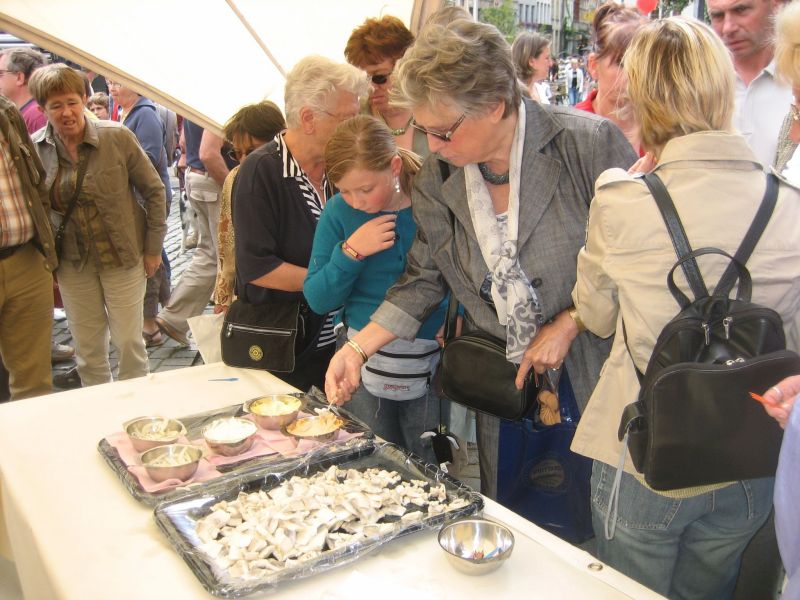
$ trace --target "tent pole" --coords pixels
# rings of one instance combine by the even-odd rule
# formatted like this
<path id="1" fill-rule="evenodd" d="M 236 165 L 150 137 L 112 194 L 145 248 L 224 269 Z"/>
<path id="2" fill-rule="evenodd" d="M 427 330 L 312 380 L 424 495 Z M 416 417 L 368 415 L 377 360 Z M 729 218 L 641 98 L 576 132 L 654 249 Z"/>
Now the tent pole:
<path id="1" fill-rule="evenodd" d="M 226 0 L 227 3 L 248 31 L 280 73 L 285 79 L 286 73 L 283 67 L 278 62 L 266 45 L 235 4 L 233 0 Z"/>

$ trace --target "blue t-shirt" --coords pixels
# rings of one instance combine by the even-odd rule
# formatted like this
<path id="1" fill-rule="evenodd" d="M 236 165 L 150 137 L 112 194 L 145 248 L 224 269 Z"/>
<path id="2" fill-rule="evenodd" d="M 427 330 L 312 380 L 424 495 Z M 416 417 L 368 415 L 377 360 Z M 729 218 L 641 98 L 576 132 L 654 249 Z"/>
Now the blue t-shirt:
<path id="1" fill-rule="evenodd" d="M 406 254 L 410 248 L 416 233 L 411 207 L 398 211 L 395 230 L 396 240 L 392 247 L 359 261 L 352 259 L 342 251 L 341 244 L 363 224 L 378 216 L 392 213 L 383 212 L 371 214 L 349 207 L 340 194 L 336 194 L 327 202 L 316 229 L 308 272 L 304 284 L 304 294 L 310 306 L 316 313 L 323 314 L 343 306 L 343 318 L 348 326 L 360 330 L 368 323 L 372 314 L 383 301 L 386 293 L 404 271 L 406 266 Z M 447 306 L 444 301 L 424 322 L 417 334 L 418 338 L 433 339 L 444 321 Z"/>

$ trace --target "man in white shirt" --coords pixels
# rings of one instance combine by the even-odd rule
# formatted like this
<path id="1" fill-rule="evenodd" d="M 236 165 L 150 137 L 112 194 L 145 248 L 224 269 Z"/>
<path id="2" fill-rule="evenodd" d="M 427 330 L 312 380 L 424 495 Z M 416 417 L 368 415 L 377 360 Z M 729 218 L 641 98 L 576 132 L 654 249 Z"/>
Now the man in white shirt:
<path id="1" fill-rule="evenodd" d="M 708 0 L 708 10 L 712 26 L 731 52 L 737 77 L 734 125 L 746 138 L 750 147 L 766 170 L 774 163 L 780 127 L 792 101 L 791 87 L 775 79 L 774 46 L 774 16 L 783 4 L 782 0 Z"/>

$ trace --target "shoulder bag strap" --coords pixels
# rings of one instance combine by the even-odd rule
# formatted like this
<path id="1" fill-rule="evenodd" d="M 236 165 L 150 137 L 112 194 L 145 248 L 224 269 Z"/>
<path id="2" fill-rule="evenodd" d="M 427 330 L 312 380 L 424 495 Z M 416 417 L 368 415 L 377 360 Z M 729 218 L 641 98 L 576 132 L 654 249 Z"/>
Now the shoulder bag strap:
<path id="1" fill-rule="evenodd" d="M 60 225 L 53 238 L 63 238 L 65 229 L 74 210 L 77 204 L 77 200 L 80 193 L 85 175 L 86 174 L 89 152 L 87 149 L 79 158 L 78 169 L 77 174 L 75 191 L 67 207 Z"/>
<path id="2" fill-rule="evenodd" d="M 654 173 L 644 174 L 644 180 L 655 200 L 666 226 L 678 258 L 680 259 L 692 252 L 688 239 L 673 202 L 666 188 L 660 178 Z M 696 260 L 692 259 L 683 263 L 682 267 L 695 299 L 708 296 L 708 291 L 699 270 Z"/>
<path id="3" fill-rule="evenodd" d="M 734 259 L 743 265 L 746 264 L 769 221 L 776 205 L 779 185 L 778 178 L 770 172 L 767 176 L 767 184 L 764 196 L 757 212 L 741 244 L 735 254 Z M 713 294 L 727 297 L 737 280 L 736 262 L 730 262 L 715 289 Z"/>

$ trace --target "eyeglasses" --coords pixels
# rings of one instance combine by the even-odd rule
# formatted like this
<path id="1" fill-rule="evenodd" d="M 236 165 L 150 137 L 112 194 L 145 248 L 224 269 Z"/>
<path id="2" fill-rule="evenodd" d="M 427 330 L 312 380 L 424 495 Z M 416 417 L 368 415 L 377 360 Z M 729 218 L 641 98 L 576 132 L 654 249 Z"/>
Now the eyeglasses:
<path id="1" fill-rule="evenodd" d="M 18 73 L 18 71 L 8 70 L 0 69 L 0 76 L 2 76 L 9 73 L 14 74 Z"/>
<path id="2" fill-rule="evenodd" d="M 341 122 L 354 117 L 357 114 L 352 114 L 342 115 L 334 113 L 328 111 L 323 109 L 323 110 L 319 111 Z"/>
<path id="3" fill-rule="evenodd" d="M 119 82 L 116 82 L 107 80 L 107 85 L 109 88 L 114 87 L 122 87 L 123 84 Z"/>
<path id="4" fill-rule="evenodd" d="M 430 130 L 418 124 L 413 119 L 411 124 L 414 128 L 426 135 L 432 136 L 445 142 L 450 142 L 454 133 L 466 118 L 466 114 L 464 112 L 458 119 L 446 132 L 442 133 Z"/>
<path id="5" fill-rule="evenodd" d="M 233 148 L 227 151 L 227 156 L 232 160 L 237 162 L 241 162 L 251 153 L 260 146 L 252 146 L 245 149 L 239 149 Z"/>
<path id="6" fill-rule="evenodd" d="M 391 75 L 391 72 L 386 74 L 374 74 L 369 76 L 371 83 L 378 85 L 382 85 L 386 84 L 388 80 Z"/>

